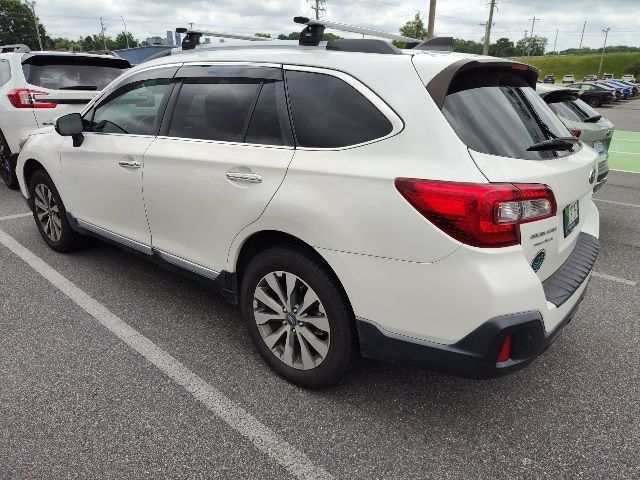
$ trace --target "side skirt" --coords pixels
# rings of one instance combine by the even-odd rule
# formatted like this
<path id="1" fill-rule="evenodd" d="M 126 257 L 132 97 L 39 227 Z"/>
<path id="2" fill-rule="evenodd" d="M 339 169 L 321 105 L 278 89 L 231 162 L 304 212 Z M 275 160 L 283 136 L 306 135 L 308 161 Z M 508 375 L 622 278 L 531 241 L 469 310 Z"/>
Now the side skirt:
<path id="1" fill-rule="evenodd" d="M 239 290 L 237 284 L 237 274 L 227 271 L 215 272 L 171 254 L 153 248 L 92 225 L 76 218 L 67 211 L 67 219 L 72 229 L 79 234 L 95 238 L 118 247 L 136 256 L 151 262 L 166 270 L 196 281 L 214 290 L 225 298 L 230 304 L 239 305 Z"/>

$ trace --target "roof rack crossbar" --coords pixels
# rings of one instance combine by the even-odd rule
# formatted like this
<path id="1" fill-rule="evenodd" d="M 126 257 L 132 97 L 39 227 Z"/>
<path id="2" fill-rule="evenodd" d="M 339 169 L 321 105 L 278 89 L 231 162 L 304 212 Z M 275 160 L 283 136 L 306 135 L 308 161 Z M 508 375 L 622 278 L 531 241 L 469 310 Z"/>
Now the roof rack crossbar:
<path id="1" fill-rule="evenodd" d="M 185 28 L 176 28 L 176 33 L 180 33 L 185 34 L 182 44 L 182 49 L 187 50 L 194 49 L 196 45 L 200 44 L 200 38 L 204 36 L 233 39 L 238 40 L 260 41 L 273 40 L 268 38 L 260 37 L 253 35 L 240 34 L 205 30 L 189 30 Z"/>
<path id="2" fill-rule="evenodd" d="M 336 22 L 322 20 L 310 19 L 306 17 L 295 17 L 294 22 L 307 26 L 301 35 L 300 43 L 307 45 L 311 43 L 303 43 L 303 38 L 304 32 L 312 32 L 316 33 L 321 30 L 323 32 L 325 28 L 330 28 L 335 30 L 366 35 L 413 44 L 420 44 L 422 40 L 395 34 L 385 32 L 372 29 L 344 24 Z M 304 41 L 311 40 L 308 34 Z M 317 41 L 319 42 L 322 36 L 320 32 L 320 37 Z"/>

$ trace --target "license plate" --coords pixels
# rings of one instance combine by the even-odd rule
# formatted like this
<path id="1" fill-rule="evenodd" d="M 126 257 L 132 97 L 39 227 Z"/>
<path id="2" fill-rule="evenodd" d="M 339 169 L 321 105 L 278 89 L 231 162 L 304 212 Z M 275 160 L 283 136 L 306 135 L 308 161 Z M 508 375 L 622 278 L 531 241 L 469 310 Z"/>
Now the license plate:
<path id="1" fill-rule="evenodd" d="M 594 149 L 598 155 L 599 156 L 603 155 L 605 152 L 604 146 L 602 142 L 598 141 L 595 141 L 594 144 Z"/>
<path id="2" fill-rule="evenodd" d="M 564 208 L 563 213 L 564 235 L 565 238 L 572 232 L 579 222 L 579 205 L 578 200 Z"/>

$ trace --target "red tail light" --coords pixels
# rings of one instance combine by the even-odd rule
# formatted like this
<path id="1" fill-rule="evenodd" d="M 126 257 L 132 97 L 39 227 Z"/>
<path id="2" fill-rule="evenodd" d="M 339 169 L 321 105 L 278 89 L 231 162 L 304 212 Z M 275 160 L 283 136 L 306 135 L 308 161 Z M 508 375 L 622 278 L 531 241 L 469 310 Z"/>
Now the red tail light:
<path id="1" fill-rule="evenodd" d="M 533 184 L 489 183 L 483 184 L 439 181 L 404 178 L 396 178 L 395 183 L 396 188 L 413 207 L 436 226 L 452 237 L 468 245 L 479 247 L 502 247 L 520 244 L 520 224 L 551 217 L 556 214 L 556 202 L 551 190 L 547 185 Z"/>
<path id="2" fill-rule="evenodd" d="M 504 339 L 503 343 L 495 363 L 500 363 L 509 360 L 511 356 L 512 336 L 510 333 Z"/>
<path id="3" fill-rule="evenodd" d="M 53 102 L 46 102 L 36 101 L 33 95 L 48 95 L 48 93 L 36 90 L 21 88 L 11 90 L 7 95 L 10 102 L 15 108 L 54 108 L 58 105 Z"/>
<path id="4" fill-rule="evenodd" d="M 577 129 L 571 129 L 570 131 L 571 135 L 577 138 L 579 138 L 581 134 L 581 130 Z"/>

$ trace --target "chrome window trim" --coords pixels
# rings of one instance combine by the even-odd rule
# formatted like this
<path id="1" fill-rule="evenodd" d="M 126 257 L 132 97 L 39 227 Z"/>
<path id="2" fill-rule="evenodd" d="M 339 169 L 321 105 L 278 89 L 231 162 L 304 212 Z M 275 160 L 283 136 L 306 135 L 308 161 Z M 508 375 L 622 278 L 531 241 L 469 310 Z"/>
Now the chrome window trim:
<path id="1" fill-rule="evenodd" d="M 76 219 L 78 226 L 104 237 L 108 239 L 146 254 L 149 255 L 153 255 L 153 249 L 149 246 L 145 244 L 113 232 L 81 219 Z"/>
<path id="2" fill-rule="evenodd" d="M 218 140 L 213 140 L 166 136 L 157 136 L 153 138 L 165 140 L 180 141 L 195 143 L 202 143 L 218 145 L 224 145 L 244 147 L 256 147 L 274 149 L 289 150 L 293 151 L 296 147 L 284 145 L 275 145 L 241 142 L 234 142 Z M 121 136 L 126 134 L 117 134 Z"/>
<path id="3" fill-rule="evenodd" d="M 298 65 L 283 64 L 284 71 L 297 71 L 323 74 L 335 77 L 343 81 L 353 87 L 366 98 L 388 119 L 392 126 L 391 132 L 384 136 L 373 139 L 362 143 L 332 148 L 310 147 L 306 147 L 296 146 L 297 149 L 303 151 L 336 151 L 347 150 L 378 142 L 394 136 L 401 132 L 404 128 L 404 122 L 394 110 L 371 89 L 354 77 L 342 71 L 321 67 L 313 67 Z M 295 119 L 292 119 L 294 126 L 295 131 Z"/>
<path id="4" fill-rule="evenodd" d="M 153 252 L 163 260 L 167 262 L 207 278 L 214 280 L 219 276 L 219 272 L 208 268 L 201 265 L 178 256 L 159 249 L 153 248 Z"/>

